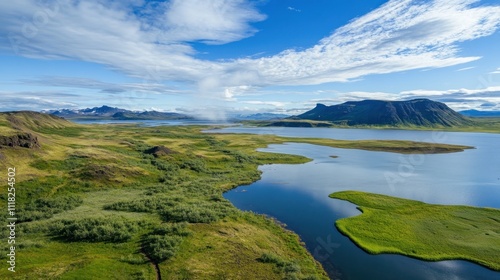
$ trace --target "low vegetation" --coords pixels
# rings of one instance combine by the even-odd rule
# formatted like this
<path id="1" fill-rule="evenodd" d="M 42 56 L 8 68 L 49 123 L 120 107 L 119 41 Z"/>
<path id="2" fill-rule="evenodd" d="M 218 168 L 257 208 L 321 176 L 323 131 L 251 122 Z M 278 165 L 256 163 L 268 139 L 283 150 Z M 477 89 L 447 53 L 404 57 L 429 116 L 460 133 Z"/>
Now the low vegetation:
<path id="1" fill-rule="evenodd" d="M 257 260 L 264 252 L 272 251 L 285 259 L 300 265 L 301 271 L 294 275 L 300 279 L 308 277 L 327 278 L 323 269 L 311 256 L 294 233 L 285 230 L 265 217 L 240 211 L 222 197 L 223 192 L 239 185 L 251 183 L 259 178 L 258 165 L 273 163 L 303 163 L 309 160 L 298 156 L 255 152 L 255 149 L 273 143 L 273 139 L 255 136 L 211 135 L 199 132 L 207 127 L 168 127 L 148 128 L 131 125 L 86 126 L 73 124 L 61 119 L 27 112 L 14 114 L 0 114 L 0 131 L 6 135 L 28 132 L 37 137 L 40 146 L 1 146 L 0 151 L 0 165 L 5 171 L 7 167 L 16 167 L 16 190 L 17 216 L 16 257 L 18 261 L 15 275 L 6 270 L 0 270 L 0 279 L 155 279 L 159 275 L 164 279 L 208 279 L 239 278 L 257 275 L 259 279 L 282 279 L 286 272 Z M 4 261 L 9 248 L 2 242 L 1 257 Z M 0 190 L 1 199 L 6 200 L 6 187 Z M 0 235 L 5 239 L 9 232 L 4 227 Z"/>
<path id="2" fill-rule="evenodd" d="M 55 214 L 65 211 L 73 209 L 81 205 L 83 201 L 80 196 L 74 195 L 68 195 L 64 196 L 60 196 L 45 198 L 35 198 L 28 202 L 20 205 L 22 205 L 19 209 L 17 218 L 19 222 L 25 222 L 37 220 L 50 218 Z"/>
<path id="3" fill-rule="evenodd" d="M 301 139 L 262 135 L 206 134 L 201 126 L 161 127 L 141 127 L 133 125 L 77 125 L 59 118 L 28 112 L 0 114 L 0 134 L 32 133 L 38 140 L 38 147 L 4 146 L 0 147 L 0 169 L 16 168 L 16 202 L 17 214 L 16 257 L 19 261 L 14 274 L 6 270 L 0 270 L 0 279 L 154 279 L 160 275 L 162 279 L 244 279 L 251 275 L 256 279 L 327 279 L 326 273 L 301 244 L 297 235 L 281 227 L 267 217 L 240 211 L 222 196 L 224 192 L 240 185 L 252 183 L 260 178 L 259 165 L 277 163 L 304 163 L 310 160 L 304 157 L 282 154 L 257 152 L 256 149 L 275 143 L 300 142 L 344 148 L 357 148 L 396 152 L 443 152 L 442 148 L 458 151 L 469 147 L 412 142 L 342 141 L 323 139 Z M 5 241 L 1 246 L 0 257 L 4 262 L 9 249 Z M 6 202 L 7 188 L 0 188 L 0 199 Z M 0 232 L 3 240 L 9 234 L 5 226 Z"/>
<path id="4" fill-rule="evenodd" d="M 138 232 L 138 227 L 137 223 L 121 217 L 122 218 L 96 218 L 89 217 L 76 220 L 62 220 L 55 222 L 51 225 L 51 234 L 67 241 L 98 242 L 123 242 L 131 239 L 134 233 Z"/>
<path id="5" fill-rule="evenodd" d="M 160 263 L 174 256 L 178 250 L 180 245 L 183 241 L 183 237 L 189 236 L 190 232 L 187 228 L 187 223 L 177 223 L 175 224 L 166 224 L 158 227 L 150 233 L 145 236 L 142 241 L 144 251 L 148 257 L 156 263 Z"/>
<path id="6" fill-rule="evenodd" d="M 496 209 L 461 206 L 449 206 L 428 204 L 416 201 L 376 194 L 353 191 L 346 191 L 330 194 L 331 198 L 346 200 L 359 206 L 362 215 L 336 220 L 336 227 L 360 247 L 371 254 L 394 253 L 431 261 L 461 259 L 474 262 L 494 270 L 500 271 L 500 210 Z"/>

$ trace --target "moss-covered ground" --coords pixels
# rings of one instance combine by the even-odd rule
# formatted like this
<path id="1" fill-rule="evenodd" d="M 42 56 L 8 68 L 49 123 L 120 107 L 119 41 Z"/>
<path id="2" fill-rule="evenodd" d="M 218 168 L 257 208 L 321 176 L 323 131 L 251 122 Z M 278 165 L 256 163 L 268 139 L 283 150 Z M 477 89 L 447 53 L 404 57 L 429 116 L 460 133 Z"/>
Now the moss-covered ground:
<path id="1" fill-rule="evenodd" d="M 498 271 L 500 270 L 500 210 L 496 209 L 462 206 L 434 205 L 412 200 L 398 198 L 377 194 L 354 191 L 344 191 L 331 194 L 331 198 L 342 199 L 356 204 L 362 212 L 362 215 L 336 220 L 336 226 L 341 232 L 346 235 L 361 248 L 372 254 L 389 253 L 394 253 L 432 261 L 456 259 L 468 260 Z"/>

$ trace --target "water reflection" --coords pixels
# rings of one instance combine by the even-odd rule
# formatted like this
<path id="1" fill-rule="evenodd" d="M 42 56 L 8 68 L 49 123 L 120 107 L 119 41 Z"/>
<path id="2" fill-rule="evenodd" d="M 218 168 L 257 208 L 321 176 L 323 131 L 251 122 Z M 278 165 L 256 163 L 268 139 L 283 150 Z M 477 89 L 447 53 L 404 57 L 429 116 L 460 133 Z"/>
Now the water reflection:
<path id="1" fill-rule="evenodd" d="M 479 206 L 500 207 L 500 181 L 491 172 L 500 166 L 499 160 L 483 156 L 492 152 L 491 148 L 499 144 L 482 139 L 475 142 L 468 140 L 466 144 L 475 143 L 478 149 L 453 154 L 425 155 L 423 159 L 413 158 L 413 170 L 404 174 L 401 181 L 389 183 L 387 177 L 389 172 L 398 173 L 402 161 L 401 154 L 330 148 L 306 144 L 288 143 L 281 145 L 272 145 L 261 151 L 300 154 L 315 160 L 301 165 L 268 165 L 259 167 L 263 172 L 261 180 L 249 186 L 245 186 L 229 192 L 224 195 L 239 208 L 266 214 L 275 217 L 301 236 L 310 252 L 320 261 L 329 272 L 332 278 L 351 279 L 498 279 L 500 274 L 469 262 L 461 261 L 427 262 L 397 255 L 372 255 L 365 253 L 334 228 L 334 221 L 340 218 L 360 214 L 355 206 L 347 202 L 327 198 L 330 193 L 343 190 L 359 190 L 418 200 L 429 203 L 448 204 L 461 204 Z M 330 158 L 334 154 L 339 158 Z M 449 141 L 458 141 L 450 138 Z"/>

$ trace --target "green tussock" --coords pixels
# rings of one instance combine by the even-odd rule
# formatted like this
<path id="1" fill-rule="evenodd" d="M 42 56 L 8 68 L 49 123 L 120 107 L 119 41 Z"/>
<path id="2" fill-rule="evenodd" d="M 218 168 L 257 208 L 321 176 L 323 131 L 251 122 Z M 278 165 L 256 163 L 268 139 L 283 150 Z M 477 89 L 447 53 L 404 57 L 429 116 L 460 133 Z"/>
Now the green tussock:
<path id="1" fill-rule="evenodd" d="M 363 249 L 372 254 L 394 253 L 431 261 L 458 259 L 466 260 L 474 262 L 494 270 L 500 271 L 500 210 L 496 209 L 464 206 L 451 206 L 428 204 L 416 201 L 369 193 L 353 191 L 346 191 L 330 194 L 331 198 L 346 200 L 359 206 L 362 214 L 357 216 L 336 220 L 336 227 Z"/>

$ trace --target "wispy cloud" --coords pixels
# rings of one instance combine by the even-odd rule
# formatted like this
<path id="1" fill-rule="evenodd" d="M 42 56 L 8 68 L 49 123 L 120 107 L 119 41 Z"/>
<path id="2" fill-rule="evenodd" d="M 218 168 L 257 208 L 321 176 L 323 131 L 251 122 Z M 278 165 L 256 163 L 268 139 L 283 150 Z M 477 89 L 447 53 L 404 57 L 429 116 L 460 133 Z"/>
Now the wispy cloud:
<path id="1" fill-rule="evenodd" d="M 500 74 L 500 68 L 497 68 L 496 70 L 489 73 L 490 74 Z"/>
<path id="2" fill-rule="evenodd" d="M 287 104 L 285 102 L 275 101 L 265 101 L 255 100 L 251 100 L 249 101 L 242 101 L 240 102 L 245 104 L 260 105 L 268 105 L 276 107 L 283 107 Z"/>
<path id="3" fill-rule="evenodd" d="M 470 70 L 476 68 L 474 67 L 464 67 L 466 68 L 461 68 L 455 71 L 457 71 L 458 72 Z"/>
<path id="4" fill-rule="evenodd" d="M 473 61 L 481 57 L 460 56 L 459 43 L 493 34 L 500 27 L 500 6 L 485 6 L 474 0 L 440 0 L 428 1 L 394 0 L 338 29 L 312 47 L 302 51 L 286 50 L 275 56 L 259 58 L 244 58 L 227 61 L 211 61 L 196 59 L 190 43 L 221 44 L 239 40 L 257 33 L 250 23 L 266 19 L 248 0 L 174 0 L 163 2 L 129 1 L 60 1 L 56 0 L 38 1 L 0 1 L 0 49 L 14 51 L 25 56 L 49 59 L 64 58 L 81 60 L 99 63 L 133 76 L 158 82 L 169 80 L 182 81 L 194 84 L 207 91 L 222 92 L 224 88 L 243 86 L 292 85 L 302 85 L 350 81 L 366 75 L 389 73 L 414 69 L 447 67 Z"/>
<path id="5" fill-rule="evenodd" d="M 37 111 L 45 109 L 60 108 L 75 108 L 77 105 L 69 100 L 74 99 L 79 97 L 77 95 L 59 92 L 43 91 L 31 92 L 27 91 L 17 92 L 0 91 L 0 95 L 2 96 L 2 101 L 0 104 L 0 111 L 21 110 L 33 110 Z"/>
<path id="6" fill-rule="evenodd" d="M 344 82 L 366 75 L 387 73 L 422 68 L 435 68 L 451 66 L 476 60 L 480 57 L 461 57 L 457 46 L 459 42 L 475 39 L 492 34 L 500 26 L 500 7 L 471 6 L 478 1 L 469 0 L 437 1 L 391 1 L 374 11 L 357 19 L 337 30 L 330 36 L 323 39 L 315 46 L 304 51 L 288 50 L 276 56 L 254 60 L 238 60 L 249 69 L 257 69 L 262 78 L 262 83 L 283 84 L 316 84 L 328 82 Z"/>
<path id="7" fill-rule="evenodd" d="M 164 2 L 154 6 L 150 11 L 149 16 L 153 18 L 152 25 L 162 32 L 159 37 L 168 42 L 186 42 L 199 41 L 210 44 L 221 44 L 236 41 L 252 35 L 257 31 L 248 24 L 251 22 L 265 20 L 265 16 L 255 10 L 248 1 L 242 0 L 173 0 L 168 2 Z"/>
<path id="8" fill-rule="evenodd" d="M 297 12 L 301 12 L 301 10 L 290 6 L 289 6 L 286 8 L 290 11 Z"/>
<path id="9" fill-rule="evenodd" d="M 21 84 L 50 87 L 60 87 L 71 88 L 90 89 L 97 90 L 98 92 L 114 94 L 129 92 L 160 94 L 176 94 L 186 92 L 183 90 L 166 86 L 160 83 L 150 83 L 146 82 L 142 83 L 116 83 L 106 82 L 94 79 L 86 78 L 72 77 L 46 76 L 44 77 L 29 79 L 23 79 L 19 81 Z"/>
<path id="10" fill-rule="evenodd" d="M 420 98 L 425 98 L 444 103 L 456 110 L 477 109 L 500 110 L 500 87 L 489 87 L 480 89 L 464 89 L 441 90 L 418 90 L 404 91 L 395 93 L 379 92 L 325 92 L 323 93 L 333 97 L 312 99 L 302 104 L 306 105 L 303 111 L 308 110 L 317 103 L 323 103 L 328 105 L 339 104 L 348 101 L 356 101 L 368 99 L 387 100 L 395 101 L 402 100 L 408 100 Z"/>

